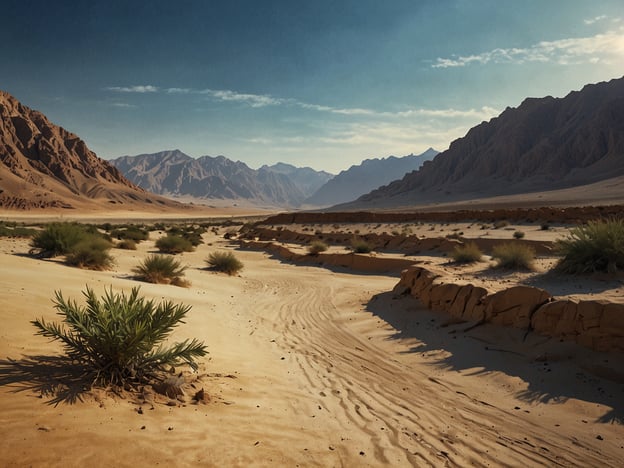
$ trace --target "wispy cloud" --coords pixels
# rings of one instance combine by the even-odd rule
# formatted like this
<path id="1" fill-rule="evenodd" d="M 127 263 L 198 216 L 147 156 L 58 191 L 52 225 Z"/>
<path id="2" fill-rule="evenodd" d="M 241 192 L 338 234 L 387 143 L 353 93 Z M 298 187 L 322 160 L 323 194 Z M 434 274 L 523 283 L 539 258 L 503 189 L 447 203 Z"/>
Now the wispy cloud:
<path id="1" fill-rule="evenodd" d="M 136 108 L 136 106 L 128 103 L 119 102 L 115 102 L 110 104 L 111 106 L 121 108 Z"/>
<path id="2" fill-rule="evenodd" d="M 607 15 L 599 15 L 601 16 L 592 17 L 594 18 L 585 19 L 584 22 L 586 25 L 590 25 L 607 19 L 608 18 Z"/>
<path id="3" fill-rule="evenodd" d="M 529 62 L 548 62 L 562 65 L 607 62 L 624 59 L 624 28 L 617 31 L 613 31 L 588 37 L 563 39 L 554 41 L 543 41 L 526 48 L 499 48 L 473 55 L 463 56 L 454 56 L 450 58 L 438 58 L 432 66 L 434 68 L 447 68 L 468 66 L 473 64 L 506 63 L 521 64 Z"/>
<path id="4" fill-rule="evenodd" d="M 136 85 L 138 86 L 120 87 L 117 86 L 113 87 L 109 87 L 105 89 L 116 92 L 129 93 L 155 93 L 159 91 L 158 87 L 150 85 Z"/>
<path id="5" fill-rule="evenodd" d="M 150 85 L 140 85 L 128 87 L 108 87 L 106 90 L 127 93 L 163 93 L 171 95 L 195 95 L 206 96 L 212 99 L 223 102 L 233 102 L 245 104 L 253 108 L 260 108 L 270 106 L 283 106 L 298 107 L 302 109 L 345 116 L 377 118 L 440 118 L 445 119 L 468 118 L 486 120 L 496 115 L 500 112 L 493 108 L 485 106 L 479 109 L 460 110 L 451 108 L 447 109 L 428 109 L 420 108 L 395 111 L 382 111 L 357 107 L 351 108 L 337 107 L 305 102 L 290 98 L 282 98 L 264 94 L 243 93 L 232 90 L 198 89 L 174 87 L 160 88 Z"/>

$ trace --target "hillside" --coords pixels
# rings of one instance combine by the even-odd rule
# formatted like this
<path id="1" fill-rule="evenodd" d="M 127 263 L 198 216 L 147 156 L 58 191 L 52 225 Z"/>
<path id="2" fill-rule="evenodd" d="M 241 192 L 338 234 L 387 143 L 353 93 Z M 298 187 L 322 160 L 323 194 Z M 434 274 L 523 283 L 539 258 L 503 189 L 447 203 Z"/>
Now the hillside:
<path id="1" fill-rule="evenodd" d="M 421 154 L 402 157 L 391 156 L 387 158 L 364 160 L 361 164 L 352 166 L 327 182 L 304 202 L 309 205 L 322 206 L 328 206 L 350 201 L 376 188 L 402 177 L 407 173 L 419 168 L 424 162 L 432 159 L 439 153 L 430 147 L 428 150 Z"/>
<path id="2" fill-rule="evenodd" d="M 448 150 L 440 154 L 417 171 L 411 172 L 401 179 L 361 197 L 356 202 L 342 206 L 341 209 L 408 206 L 550 191 L 594 184 L 624 175 L 624 78 L 590 85 L 561 98 L 528 98 L 517 108 L 508 108 L 496 118 L 472 128 L 464 137 L 454 141 Z"/>
<path id="3" fill-rule="evenodd" d="M 152 195 L 129 181 L 114 166 L 96 156 L 78 136 L 50 122 L 45 115 L 22 104 L 7 92 L 0 91 L 0 207 L 9 209 L 92 208 L 97 206 L 133 208 L 156 206 L 174 206 L 173 202 Z"/>

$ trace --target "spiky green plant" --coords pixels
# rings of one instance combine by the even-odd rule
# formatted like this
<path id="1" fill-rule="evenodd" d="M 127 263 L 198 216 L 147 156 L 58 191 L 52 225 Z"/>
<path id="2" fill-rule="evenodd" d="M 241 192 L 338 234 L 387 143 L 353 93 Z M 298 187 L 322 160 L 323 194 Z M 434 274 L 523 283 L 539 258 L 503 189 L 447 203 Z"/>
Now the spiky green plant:
<path id="1" fill-rule="evenodd" d="M 173 258 L 168 256 L 155 254 L 148 256 L 136 267 L 132 271 L 137 274 L 139 279 L 147 282 L 161 284 L 171 284 L 177 286 L 188 286 L 189 283 L 183 278 L 186 267 L 181 265 L 181 263 Z"/>
<path id="2" fill-rule="evenodd" d="M 496 259 L 497 261 L 496 267 L 506 269 L 524 269 L 529 270 L 533 268 L 533 264 L 535 257 L 535 252 L 533 248 L 521 242 L 509 242 L 497 245 L 492 248 L 492 257 Z"/>
<path id="3" fill-rule="evenodd" d="M 185 363 L 196 369 L 195 359 L 206 354 L 206 346 L 196 339 L 188 340 L 168 346 L 162 345 L 175 327 L 181 323 L 192 307 L 167 301 L 156 304 L 153 300 L 147 301 L 139 295 L 139 288 L 133 288 L 129 295 L 113 292 L 111 287 L 100 300 L 93 291 L 88 286 L 85 292 L 86 306 L 81 306 L 74 300 L 64 298 L 60 291 L 56 291 L 54 305 L 62 319 L 62 323 L 50 322 L 40 319 L 32 321 L 38 334 L 61 342 L 68 358 L 84 366 L 96 385 L 120 385 L 144 382 L 167 366 Z"/>
<path id="4" fill-rule="evenodd" d="M 38 232 L 33 238 L 31 242 L 31 246 L 34 250 L 38 250 L 41 257 L 53 257 L 69 253 L 73 247 L 94 234 L 88 232 L 85 226 L 75 223 L 64 223 L 52 223 L 47 225 L 43 230 Z"/>
<path id="5" fill-rule="evenodd" d="M 233 275 L 239 272 L 244 266 L 242 262 L 231 252 L 212 252 L 206 261 L 208 263 L 209 267 L 217 271 L 225 272 L 229 275 Z"/>
<path id="6" fill-rule="evenodd" d="M 460 263 L 471 263 L 480 261 L 482 257 L 482 252 L 479 248 L 476 243 L 471 242 L 464 245 L 456 246 L 451 253 L 451 257 L 455 262 Z"/>
<path id="7" fill-rule="evenodd" d="M 559 254 L 563 256 L 556 268 L 564 273 L 579 274 L 602 272 L 613 274 L 624 269 L 624 219 L 610 219 L 608 220 L 591 221 L 585 225 L 576 227 L 571 230 L 567 238 L 558 241 L 556 247 Z"/>

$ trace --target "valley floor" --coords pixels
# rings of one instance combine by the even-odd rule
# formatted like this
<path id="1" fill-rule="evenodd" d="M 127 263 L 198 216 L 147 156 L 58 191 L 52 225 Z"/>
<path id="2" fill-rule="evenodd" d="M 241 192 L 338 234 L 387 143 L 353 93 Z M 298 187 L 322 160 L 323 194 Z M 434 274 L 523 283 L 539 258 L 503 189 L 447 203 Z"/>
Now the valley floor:
<path id="1" fill-rule="evenodd" d="M 2 239 L 0 243 L 0 447 L 3 466 L 531 466 L 620 466 L 624 451 L 623 384 L 601 379 L 585 371 L 570 354 L 588 359 L 610 359 L 569 345 L 510 329 L 485 325 L 466 332 L 466 325 L 449 323 L 443 315 L 427 311 L 410 298 L 394 296 L 391 291 L 399 279 L 395 276 L 355 274 L 346 270 L 291 265 L 255 251 L 237 250 L 236 255 L 246 264 L 239 276 L 230 277 L 205 270 L 204 260 L 213 250 L 237 248 L 211 233 L 197 250 L 179 257 L 188 267 L 189 288 L 139 283 L 131 278 L 131 270 L 153 248 L 153 240 L 140 244 L 138 251 L 113 250 L 118 265 L 111 271 L 93 272 L 71 268 L 57 261 L 29 258 L 27 241 Z M 128 397 L 82 394 L 83 401 L 54 403 L 41 391 L 55 384 L 41 377 L 54 375 L 54 369 L 43 369 L 35 363 L 60 353 L 60 346 L 36 335 L 30 321 L 40 317 L 55 319 L 52 303 L 55 289 L 79 300 L 86 284 L 100 293 L 107 287 L 128 291 L 139 284 L 144 295 L 192 305 L 187 322 L 176 330 L 174 338 L 198 337 L 208 345 L 209 355 L 200 362 L 201 381 L 212 400 L 206 404 L 149 405 Z"/>

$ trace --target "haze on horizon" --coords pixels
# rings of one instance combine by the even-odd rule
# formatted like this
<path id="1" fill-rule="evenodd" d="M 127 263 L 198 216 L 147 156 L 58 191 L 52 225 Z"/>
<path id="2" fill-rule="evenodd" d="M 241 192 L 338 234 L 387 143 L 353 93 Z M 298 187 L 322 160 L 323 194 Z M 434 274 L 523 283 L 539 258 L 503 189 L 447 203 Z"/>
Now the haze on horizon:
<path id="1" fill-rule="evenodd" d="M 396 0 L 384 3 L 373 0 L 294 2 L 285 0 L 260 2 L 250 1 L 54 2 L 10 0 L 4 2 L 0 31 L 2 68 L 0 86 L 26 105 L 47 115 L 53 122 L 79 135 L 99 156 L 105 159 L 177 148 L 191 156 L 222 155 L 255 167 L 280 161 L 336 173 L 367 158 L 421 153 L 429 147 L 442 150 L 472 127 L 497 115 L 508 106 L 517 107 L 525 97 L 562 96 L 586 84 L 624 76 L 624 6 L 620 0 L 569 0 L 506 2 L 487 0 Z"/>

